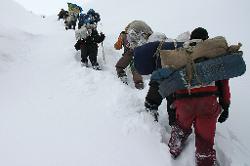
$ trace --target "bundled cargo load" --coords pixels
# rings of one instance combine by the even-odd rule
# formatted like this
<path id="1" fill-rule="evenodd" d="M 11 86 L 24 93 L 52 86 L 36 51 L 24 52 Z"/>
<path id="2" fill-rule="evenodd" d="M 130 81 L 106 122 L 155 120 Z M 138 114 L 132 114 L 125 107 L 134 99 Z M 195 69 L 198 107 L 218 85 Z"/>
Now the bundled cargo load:
<path id="1" fill-rule="evenodd" d="M 201 86 L 209 84 L 214 81 L 233 78 L 243 75 L 246 70 L 246 65 L 242 56 L 243 52 L 239 51 L 241 44 L 228 46 L 226 39 L 223 37 L 215 37 L 215 38 L 204 40 L 204 41 L 196 39 L 185 42 L 154 42 L 148 43 L 134 49 L 134 59 L 135 67 L 140 74 L 149 74 L 153 73 L 150 79 L 159 83 L 159 90 L 162 97 L 166 97 L 177 90 L 190 88 L 196 86 Z"/>
<path id="2" fill-rule="evenodd" d="M 189 89 L 190 87 L 207 85 L 214 81 L 228 79 L 240 76 L 244 74 L 246 70 L 246 65 L 244 61 L 242 56 L 244 52 L 238 52 L 236 53 L 231 53 L 194 64 L 195 70 L 192 74 L 192 78 L 193 79 L 189 80 L 189 74 L 187 70 L 183 68 L 176 70 L 172 68 L 164 68 L 156 70 L 151 76 L 151 80 L 157 81 L 159 84 L 159 91 L 162 97 L 166 97 L 177 90 L 184 89 Z"/>
<path id="3" fill-rule="evenodd" d="M 226 39 L 223 37 L 219 36 L 214 38 L 201 41 L 197 43 L 195 41 L 195 46 L 192 46 L 192 40 L 188 42 L 188 45 L 185 45 L 185 42 L 183 48 L 181 48 L 173 50 L 160 50 L 160 55 L 162 67 L 170 67 L 176 69 L 183 67 L 192 61 L 195 61 L 196 59 L 203 58 L 208 59 L 223 55 L 227 53 L 235 52 L 239 50 L 241 46 L 241 44 L 236 45 L 228 46 Z"/>
<path id="4" fill-rule="evenodd" d="M 81 28 L 75 31 L 75 36 L 76 40 L 86 39 L 89 35 L 90 36 L 94 28 L 95 30 L 97 26 L 95 25 L 97 24 L 89 24 L 85 25 L 85 23 L 82 27 L 81 25 Z"/>
<path id="5" fill-rule="evenodd" d="M 67 3 L 68 7 L 68 12 L 71 14 L 77 15 L 82 12 L 82 8 L 79 6 L 75 4 L 71 3 Z"/>

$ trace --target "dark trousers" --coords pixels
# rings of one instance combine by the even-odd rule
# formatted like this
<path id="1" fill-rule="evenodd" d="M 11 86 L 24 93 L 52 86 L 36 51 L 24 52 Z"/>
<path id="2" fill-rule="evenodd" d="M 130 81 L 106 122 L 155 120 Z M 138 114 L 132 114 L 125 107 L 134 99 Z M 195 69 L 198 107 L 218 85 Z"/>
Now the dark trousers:
<path id="1" fill-rule="evenodd" d="M 159 84 L 158 83 L 154 81 L 150 81 L 149 85 L 149 89 L 146 96 L 146 101 L 151 104 L 153 105 L 157 105 L 157 107 L 161 104 L 163 99 L 159 92 L 158 93 L 159 88 Z"/>
<path id="2" fill-rule="evenodd" d="M 87 63 L 88 61 L 88 57 L 90 61 L 92 65 L 93 66 L 94 66 L 98 64 L 97 61 L 98 46 L 96 45 L 89 45 L 85 44 L 81 46 L 81 62 L 83 63 Z"/>

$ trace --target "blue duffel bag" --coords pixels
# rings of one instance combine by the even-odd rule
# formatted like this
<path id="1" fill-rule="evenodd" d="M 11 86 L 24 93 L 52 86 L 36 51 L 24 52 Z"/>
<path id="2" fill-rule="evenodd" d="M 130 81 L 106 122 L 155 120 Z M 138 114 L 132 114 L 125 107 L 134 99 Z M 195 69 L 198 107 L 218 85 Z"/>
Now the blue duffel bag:
<path id="1" fill-rule="evenodd" d="M 160 57 L 156 52 L 160 44 L 160 41 L 155 41 L 157 42 L 151 42 L 135 48 L 134 51 L 134 64 L 136 69 L 139 74 L 144 75 L 152 74 L 152 72 L 158 68 L 161 68 L 161 62 Z M 183 42 L 175 42 L 177 43 L 171 42 L 164 42 L 161 47 L 161 48 L 158 49 L 165 50 L 173 50 L 176 48 L 181 47 L 183 46 Z"/>

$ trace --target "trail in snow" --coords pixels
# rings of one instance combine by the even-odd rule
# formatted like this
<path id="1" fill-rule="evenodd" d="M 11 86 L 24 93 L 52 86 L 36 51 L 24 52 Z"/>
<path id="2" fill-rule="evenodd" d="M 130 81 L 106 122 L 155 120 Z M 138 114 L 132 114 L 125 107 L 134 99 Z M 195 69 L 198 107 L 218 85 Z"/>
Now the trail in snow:
<path id="1" fill-rule="evenodd" d="M 133 137 L 126 133 L 130 131 L 125 121 L 125 128 L 120 120 L 124 117 L 116 117 L 116 112 L 120 112 L 124 115 L 134 114 L 134 107 L 140 108 L 142 102 L 136 102 L 143 99 L 138 97 L 137 90 L 122 84 L 113 73 L 105 69 L 110 67 L 103 66 L 105 70 L 100 72 L 80 67 L 80 63 L 74 58 L 78 56 L 73 48 L 74 40 L 74 31 L 65 31 L 58 21 L 50 25 L 52 30 L 35 37 L 29 44 L 29 52 L 24 62 L 15 64 L 13 68 L 1 77 L 1 82 L 9 81 L 1 85 L 1 93 L 8 94 L 1 102 L 2 109 L 1 116 L 1 127 L 4 132 L 1 132 L 1 148 L 6 150 L 1 152 L 0 161 L 1 165 L 34 165 L 35 162 L 38 165 L 116 165 L 128 165 L 128 163 L 123 163 L 123 153 L 131 154 L 130 158 L 129 165 L 152 165 L 156 158 L 152 157 L 152 164 L 145 160 L 138 160 L 138 157 L 143 157 L 140 149 L 135 150 L 133 147 L 137 144 L 147 144 L 148 139 L 142 141 L 138 135 L 131 145 Z M 156 135 L 154 139 L 160 139 L 160 136 L 155 132 Z M 145 92 L 139 92 L 143 97 Z M 15 161 L 10 157 L 15 155 Z M 130 105 L 123 105 L 120 103 L 126 103 Z M 144 153 L 152 153 L 149 151 L 144 151 Z M 161 141 L 157 141 L 159 147 Z M 153 148 L 158 151 L 157 147 Z"/>
<path id="2" fill-rule="evenodd" d="M 58 22 L 54 17 L 44 20 L 45 27 L 38 33 L 34 32 L 23 44 L 26 48 L 22 51 L 14 54 L 24 57 L 10 64 L 10 68 L 5 72 L 1 72 L 0 83 L 1 98 L 0 127 L 0 165 L 13 166 L 23 165 L 28 166 L 78 166 L 82 165 L 97 166 L 150 166 L 154 165 L 161 166 L 171 165 L 175 166 L 182 165 L 194 165 L 194 137 L 190 136 L 188 145 L 178 160 L 174 161 L 170 157 L 166 143 L 169 138 L 170 129 L 167 122 L 166 103 L 160 105 L 160 124 L 154 123 L 152 117 L 143 112 L 143 103 L 148 87 L 141 91 L 136 90 L 132 83 L 128 86 L 121 83 L 116 77 L 114 66 L 120 55 L 112 50 L 112 42 L 108 36 L 104 42 L 107 64 L 103 63 L 100 49 L 98 59 L 104 70 L 100 71 L 80 67 L 79 54 L 74 49 L 74 31 L 65 31 L 62 22 Z M 220 143 L 216 144 L 218 151 L 218 158 L 225 166 L 230 165 L 247 164 L 241 160 L 248 153 L 228 129 L 228 135 L 219 130 L 218 139 Z M 234 156 L 230 156 L 227 151 L 231 151 Z M 233 137 L 235 141 L 231 146 L 226 145 L 232 143 Z"/>

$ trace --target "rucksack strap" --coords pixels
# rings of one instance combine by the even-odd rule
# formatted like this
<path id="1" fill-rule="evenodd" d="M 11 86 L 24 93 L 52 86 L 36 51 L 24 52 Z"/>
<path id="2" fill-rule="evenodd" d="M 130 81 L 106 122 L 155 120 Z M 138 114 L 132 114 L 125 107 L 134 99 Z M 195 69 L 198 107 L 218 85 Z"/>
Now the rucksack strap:
<path id="1" fill-rule="evenodd" d="M 212 95 L 217 96 L 219 96 L 219 91 L 215 91 L 213 92 L 202 92 L 187 94 L 189 93 L 181 94 L 175 93 L 174 98 L 177 99 L 192 98 L 201 97 L 214 96 Z"/>
<path id="2" fill-rule="evenodd" d="M 164 43 L 164 40 L 160 41 L 160 42 L 156 50 L 156 51 L 153 56 L 155 59 L 155 63 L 156 69 L 161 68 L 161 65 L 159 65 L 160 55 L 160 51 Z"/>

